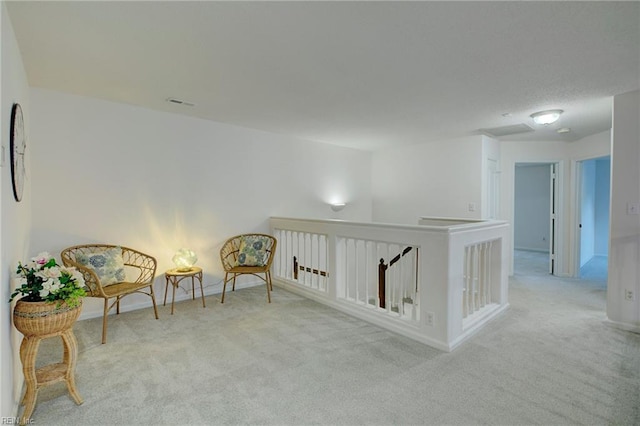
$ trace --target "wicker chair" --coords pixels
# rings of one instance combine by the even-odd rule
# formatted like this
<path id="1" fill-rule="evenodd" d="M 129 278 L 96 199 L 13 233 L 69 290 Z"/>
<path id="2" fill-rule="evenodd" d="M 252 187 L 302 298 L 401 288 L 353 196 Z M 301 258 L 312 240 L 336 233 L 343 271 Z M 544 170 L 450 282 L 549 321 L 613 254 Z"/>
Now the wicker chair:
<path id="1" fill-rule="evenodd" d="M 220 253 L 222 264 L 225 271 L 224 285 L 221 300 L 223 304 L 227 282 L 233 280 L 232 292 L 235 289 L 236 276 L 247 274 L 256 276 L 266 282 L 268 302 L 271 303 L 270 291 L 273 290 L 270 270 L 273 260 L 277 244 L 276 239 L 270 235 L 262 234 L 243 234 L 228 239 L 221 248 Z M 260 238 L 264 243 L 264 258 L 261 264 L 253 266 L 239 265 L 239 261 L 242 242 L 252 238 Z M 265 274 L 263 277 L 258 274 Z"/>
<path id="2" fill-rule="evenodd" d="M 88 297 L 104 298 L 104 305 L 102 343 L 106 343 L 108 312 L 116 305 L 116 314 L 120 314 L 120 300 L 125 296 L 135 293 L 140 293 L 150 296 L 153 304 L 155 318 L 159 319 L 153 287 L 157 263 L 155 258 L 130 248 L 120 246 L 103 244 L 76 245 L 65 249 L 61 252 L 61 258 L 64 265 L 68 267 L 75 267 L 83 274 Z M 122 259 L 127 276 L 121 281 L 106 285 L 102 282 L 95 270 L 82 264 L 80 258 L 101 253 L 107 249 L 122 248 Z M 131 277 L 137 277 L 132 281 L 123 281 Z M 110 306 L 109 299 L 115 299 Z M 148 291 L 142 290 L 148 287 Z"/>

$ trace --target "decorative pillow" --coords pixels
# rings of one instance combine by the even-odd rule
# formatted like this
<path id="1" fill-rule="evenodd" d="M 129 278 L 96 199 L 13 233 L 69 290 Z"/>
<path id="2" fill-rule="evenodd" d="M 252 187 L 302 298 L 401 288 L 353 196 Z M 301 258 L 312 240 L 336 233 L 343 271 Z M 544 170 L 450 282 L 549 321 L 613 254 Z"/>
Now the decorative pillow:
<path id="1" fill-rule="evenodd" d="M 122 254 L 122 250 L 119 246 L 92 253 L 82 254 L 77 256 L 78 263 L 93 269 L 99 279 L 102 286 L 106 286 L 124 281 L 126 276 Z"/>
<path id="2" fill-rule="evenodd" d="M 266 237 L 258 236 L 247 236 L 242 237 L 239 249 L 237 264 L 239 266 L 264 266 L 268 258 L 266 249 L 268 240 Z"/>

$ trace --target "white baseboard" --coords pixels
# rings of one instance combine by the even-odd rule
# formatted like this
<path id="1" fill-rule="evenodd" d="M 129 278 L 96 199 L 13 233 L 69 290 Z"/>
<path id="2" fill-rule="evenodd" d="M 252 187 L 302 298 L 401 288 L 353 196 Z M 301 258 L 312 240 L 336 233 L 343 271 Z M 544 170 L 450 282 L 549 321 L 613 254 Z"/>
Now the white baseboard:
<path id="1" fill-rule="evenodd" d="M 273 284 L 293 293 L 315 301 L 319 303 L 337 310 L 343 313 L 370 323 L 374 325 L 391 331 L 445 352 L 451 352 L 452 348 L 444 341 L 429 337 L 420 332 L 418 326 L 410 326 L 400 320 L 396 320 L 386 317 L 381 317 L 366 309 L 362 309 L 348 303 L 342 303 L 328 299 L 323 293 L 316 290 L 306 288 L 292 284 L 283 279 L 274 276 Z"/>
<path id="2" fill-rule="evenodd" d="M 533 252 L 544 253 L 549 254 L 549 250 L 547 249 L 532 248 L 526 247 L 515 247 L 514 250 L 528 251 Z"/>
<path id="3" fill-rule="evenodd" d="M 121 304 L 120 312 L 123 313 L 153 307 L 151 298 L 145 297 L 146 300 L 137 303 L 129 304 Z M 204 285 L 203 288 L 205 297 L 222 293 L 222 283 Z M 176 292 L 175 303 L 192 299 L 191 288 L 186 289 L 181 287 L 183 291 Z M 101 317 L 103 316 L 102 309 L 86 312 L 83 310 L 78 320 L 83 320 Z M 236 289 L 248 288 L 260 285 L 264 285 L 263 281 L 257 280 L 254 281 L 236 284 Z M 164 300 L 164 292 L 160 295 L 156 290 L 156 304 L 161 307 Z M 199 285 L 196 281 L 195 290 L 196 299 L 200 297 L 200 290 Z M 168 306 L 171 302 L 172 294 L 168 294 L 166 302 Z M 109 315 L 115 315 L 115 308 L 109 312 Z M 167 291 L 171 292 L 171 287 Z"/>
<path id="4" fill-rule="evenodd" d="M 638 334 L 640 334 L 640 324 L 626 323 L 614 321 L 607 319 L 605 323 L 615 328 L 631 332 Z"/>

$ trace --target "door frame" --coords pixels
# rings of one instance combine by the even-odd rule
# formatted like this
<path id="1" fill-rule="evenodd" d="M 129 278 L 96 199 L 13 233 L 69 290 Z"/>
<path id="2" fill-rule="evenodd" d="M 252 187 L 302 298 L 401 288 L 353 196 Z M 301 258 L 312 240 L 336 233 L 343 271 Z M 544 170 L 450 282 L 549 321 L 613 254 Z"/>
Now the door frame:
<path id="1" fill-rule="evenodd" d="M 572 278 L 580 278 L 581 237 L 582 209 L 582 185 L 583 175 L 582 170 L 583 162 L 587 161 L 607 158 L 611 158 L 610 154 L 605 155 L 598 155 L 579 158 L 571 161 L 572 177 L 573 184 L 571 190 L 573 194 L 572 201 L 573 205 L 572 208 L 573 210 L 571 232 L 571 237 L 572 246 L 570 256 L 570 273 Z M 611 196 L 609 202 L 609 211 L 611 211 Z M 611 184 L 611 175 L 609 178 L 609 184 Z"/>
<path id="2" fill-rule="evenodd" d="M 549 237 L 549 273 L 552 275 L 556 275 L 558 266 L 557 264 L 558 250 L 558 240 L 559 236 L 558 231 L 559 219 L 559 206 L 560 202 L 559 195 L 560 190 L 559 183 L 559 163 L 549 163 L 550 171 L 550 191 L 549 195 L 550 201 L 549 224 L 550 228 Z"/>
<path id="3" fill-rule="evenodd" d="M 513 220 L 515 221 L 515 204 L 516 200 L 515 187 L 515 175 L 517 166 L 524 164 L 549 165 L 551 174 L 552 169 L 556 177 L 551 179 L 549 191 L 550 202 L 549 223 L 550 228 L 549 249 L 549 273 L 553 275 L 562 276 L 567 276 L 563 272 L 566 268 L 564 256 L 565 238 L 564 239 L 565 228 L 563 211 L 565 211 L 564 202 L 565 199 L 564 194 L 564 160 L 536 160 L 534 161 L 515 161 L 513 164 Z M 513 233 L 512 230 L 512 261 L 511 270 L 514 271 L 513 260 L 513 252 L 515 248 Z M 555 211 L 552 216 L 552 209 Z M 515 222 L 513 228 L 515 228 Z"/>

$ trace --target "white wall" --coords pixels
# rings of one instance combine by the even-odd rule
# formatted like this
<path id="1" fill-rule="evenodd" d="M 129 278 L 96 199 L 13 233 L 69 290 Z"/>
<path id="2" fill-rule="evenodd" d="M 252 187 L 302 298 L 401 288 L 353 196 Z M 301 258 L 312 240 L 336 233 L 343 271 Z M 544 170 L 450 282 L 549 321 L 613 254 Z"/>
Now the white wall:
<path id="1" fill-rule="evenodd" d="M 16 415 L 23 380 L 20 360 L 18 354 L 19 346 L 22 336 L 12 327 L 11 316 L 13 304 L 6 303 L 15 284 L 13 276 L 18 261 L 25 259 L 29 250 L 30 217 L 31 205 L 30 170 L 31 151 L 29 126 L 32 121 L 29 104 L 29 92 L 27 78 L 10 19 L 4 1 L 0 6 L 1 43 L 0 76 L 1 80 L 0 93 L 1 100 L 0 115 L 0 126 L 1 142 L 5 152 L 4 165 L 0 170 L 0 210 L 1 214 L 0 231 L 0 284 L 2 288 L 0 295 L 0 334 L 2 350 L 0 352 L 0 416 L 5 419 Z M 27 140 L 27 149 L 25 158 L 28 176 L 22 201 L 18 204 L 14 199 L 12 186 L 9 148 L 10 120 L 12 107 L 15 102 L 20 103 L 23 110 Z"/>
<path id="2" fill-rule="evenodd" d="M 558 171 L 563 197 L 557 206 L 558 220 L 562 226 L 556 261 L 556 274 L 563 276 L 574 275 L 575 264 L 578 260 L 574 259 L 576 231 L 575 163 L 579 160 L 610 155 L 611 137 L 609 130 L 572 143 L 551 141 L 502 141 L 498 143 L 482 136 L 476 136 L 455 140 L 421 144 L 377 151 L 373 153 L 372 168 L 373 204 L 373 220 L 380 222 L 415 224 L 416 218 L 422 216 L 448 216 L 472 219 L 485 218 L 488 210 L 487 199 L 488 190 L 487 161 L 497 156 L 500 163 L 499 172 L 499 218 L 514 223 L 515 163 L 559 163 Z M 476 212 L 470 212 L 468 208 L 470 203 L 476 204 Z M 514 243 L 513 234 L 510 243 Z"/>
<path id="3" fill-rule="evenodd" d="M 584 266 L 587 262 L 593 258 L 595 247 L 595 226 L 596 216 L 595 212 L 596 200 L 596 165 L 595 160 L 587 160 L 582 163 L 581 196 L 581 212 L 580 216 L 581 220 L 580 237 L 580 267 Z"/>
<path id="4" fill-rule="evenodd" d="M 596 160 L 596 186 L 595 191 L 596 195 L 595 216 L 595 231 L 594 254 L 600 256 L 608 256 L 609 234 L 610 208 L 610 158 Z"/>
<path id="5" fill-rule="evenodd" d="M 481 219 L 498 219 L 499 214 L 500 194 L 500 163 L 501 155 L 500 142 L 494 139 L 482 135 L 482 164 L 481 209 Z"/>
<path id="6" fill-rule="evenodd" d="M 640 215 L 628 214 L 628 203 L 640 203 L 640 90 L 614 96 L 613 111 L 613 145 L 611 161 L 611 200 L 609 269 L 607 299 L 607 315 L 610 320 L 621 327 L 640 332 Z M 625 294 L 628 290 L 634 294 L 632 300 L 625 300 Z"/>
<path id="7" fill-rule="evenodd" d="M 177 249 L 184 246 L 194 250 L 205 273 L 204 284 L 220 292 L 223 275 L 218 252 L 227 238 L 240 233 L 257 231 L 269 232 L 268 219 L 271 215 L 310 218 L 336 218 L 371 221 L 371 156 L 368 152 L 293 139 L 289 137 L 125 105 L 38 89 L 31 89 L 32 123 L 33 251 L 46 250 L 57 255 L 67 246 L 91 242 L 113 243 L 132 247 L 155 256 L 159 262 L 155 288 L 158 300 L 164 293 L 164 271 L 172 267 L 171 258 Z M 82 317 L 100 315 L 102 307 L 100 299 L 86 299 Z M 124 308 L 149 301 L 144 297 L 135 295 L 123 300 Z M 339 213 L 334 213 L 326 203 L 343 200 L 348 205 Z"/>
<path id="8" fill-rule="evenodd" d="M 550 216 L 550 165 L 517 165 L 515 172 L 515 200 L 513 229 L 514 227 L 514 248 L 545 252 L 549 252 Z"/>
<path id="9" fill-rule="evenodd" d="M 451 217 L 474 219 L 480 219 L 482 214 L 483 174 L 483 140 L 480 135 L 467 138 L 386 149 L 373 152 L 372 169 L 373 203 L 373 220 L 378 222 L 416 224 L 420 216 Z M 469 203 L 475 204 L 475 211 L 469 211 Z"/>

